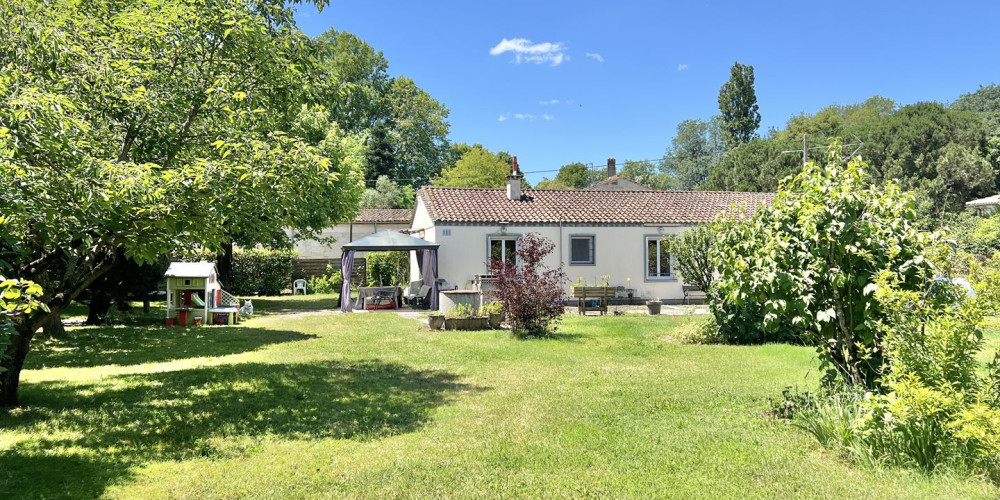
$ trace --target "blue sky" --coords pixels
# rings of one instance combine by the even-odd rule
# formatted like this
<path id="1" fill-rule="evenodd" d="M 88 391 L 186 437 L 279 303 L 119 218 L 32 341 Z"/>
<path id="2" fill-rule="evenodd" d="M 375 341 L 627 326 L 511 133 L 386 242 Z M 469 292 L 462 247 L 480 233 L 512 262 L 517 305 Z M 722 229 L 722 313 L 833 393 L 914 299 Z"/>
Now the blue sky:
<path id="1" fill-rule="evenodd" d="M 392 75 L 406 75 L 450 109 L 451 139 L 514 153 L 532 182 L 554 173 L 531 174 L 577 161 L 602 165 L 607 157 L 636 160 L 661 158 L 680 121 L 691 118 L 706 119 L 717 113 L 717 95 L 734 61 L 754 65 L 763 134 L 770 126 L 781 127 L 793 114 L 814 112 L 827 105 L 855 103 L 880 94 L 902 104 L 931 100 L 949 102 L 981 85 L 1000 81 L 1000 37 L 996 36 L 1000 2 L 808 2 L 693 1 L 683 2 L 486 2 L 334 1 L 319 14 L 314 7 L 299 6 L 297 18 L 302 31 L 314 36 L 330 28 L 354 33 L 385 54 Z"/>

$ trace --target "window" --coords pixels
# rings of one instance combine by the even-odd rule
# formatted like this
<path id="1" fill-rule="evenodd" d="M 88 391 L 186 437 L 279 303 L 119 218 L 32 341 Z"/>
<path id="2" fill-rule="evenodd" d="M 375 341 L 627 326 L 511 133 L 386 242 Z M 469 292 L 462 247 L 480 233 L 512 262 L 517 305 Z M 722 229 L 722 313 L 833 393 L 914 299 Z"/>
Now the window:
<path id="1" fill-rule="evenodd" d="M 646 278 L 650 280 L 665 279 L 670 279 L 673 277 L 671 273 L 671 259 L 665 244 L 660 236 L 646 236 Z"/>
<path id="2" fill-rule="evenodd" d="M 489 240 L 490 262 L 498 259 L 504 262 L 515 261 L 516 257 L 516 238 L 497 238 L 491 237 Z"/>
<path id="3" fill-rule="evenodd" d="M 595 254 L 594 250 L 595 236 L 570 236 L 570 265 L 591 265 L 595 264 Z"/>

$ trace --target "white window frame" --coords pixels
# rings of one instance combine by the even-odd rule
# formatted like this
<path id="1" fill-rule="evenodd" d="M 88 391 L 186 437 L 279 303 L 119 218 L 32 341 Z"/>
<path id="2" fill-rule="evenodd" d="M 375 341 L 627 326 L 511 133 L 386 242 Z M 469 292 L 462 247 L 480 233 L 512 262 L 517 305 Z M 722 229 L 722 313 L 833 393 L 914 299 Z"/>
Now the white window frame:
<path id="1" fill-rule="evenodd" d="M 571 234 L 569 237 L 569 265 L 576 266 L 591 266 L 596 265 L 596 236 L 592 234 Z M 573 261 L 573 239 L 585 239 L 590 241 L 590 253 L 589 260 L 585 261 Z"/>
<path id="2" fill-rule="evenodd" d="M 487 256 L 487 265 L 493 261 L 491 249 L 493 241 L 503 241 L 503 250 L 500 252 L 504 262 L 506 259 L 506 249 L 508 244 L 513 243 L 515 251 L 519 248 L 519 242 L 518 242 L 520 235 L 513 235 L 502 234 L 498 235 L 487 235 L 487 242 L 486 250 Z M 521 265 L 519 257 L 518 258 L 515 253 L 516 264 L 519 266 Z"/>
<path id="3" fill-rule="evenodd" d="M 673 272 L 675 268 L 675 264 L 673 256 L 668 253 L 669 269 L 669 274 L 665 275 L 659 275 L 661 270 L 660 265 L 659 253 L 662 252 L 662 246 L 665 243 L 663 235 L 645 235 L 643 241 L 643 274 L 646 281 L 675 281 L 676 279 Z M 656 241 L 657 245 L 656 249 L 657 253 L 656 265 L 658 271 L 656 276 L 649 275 L 649 244 L 650 240 Z"/>

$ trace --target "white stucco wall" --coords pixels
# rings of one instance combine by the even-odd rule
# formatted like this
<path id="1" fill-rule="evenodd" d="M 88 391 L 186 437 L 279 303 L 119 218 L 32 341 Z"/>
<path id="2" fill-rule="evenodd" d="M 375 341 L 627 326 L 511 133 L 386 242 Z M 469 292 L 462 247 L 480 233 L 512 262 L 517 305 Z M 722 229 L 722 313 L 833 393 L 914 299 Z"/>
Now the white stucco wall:
<path id="1" fill-rule="evenodd" d="M 682 283 L 679 277 L 658 280 L 646 278 L 645 236 L 678 234 L 686 230 L 686 226 L 649 227 L 639 226 L 531 226 L 509 224 L 505 232 L 498 226 L 439 225 L 434 227 L 434 240 L 440 244 L 438 269 L 440 277 L 461 288 L 467 288 L 476 274 L 485 274 L 488 257 L 488 239 L 492 236 L 517 236 L 532 232 L 556 242 L 556 249 L 545 263 L 553 268 L 562 263 L 570 282 L 566 284 L 566 291 L 580 277 L 587 284 L 602 284 L 601 276 L 610 275 L 609 285 L 636 289 L 636 297 L 675 300 L 683 299 Z M 595 263 L 591 265 L 570 265 L 570 236 L 594 236 Z"/>
<path id="2" fill-rule="evenodd" d="M 363 223 L 353 223 L 353 229 L 351 224 L 340 224 L 322 231 L 321 237 L 336 237 L 336 242 L 329 244 L 314 240 L 300 240 L 295 243 L 294 249 L 298 251 L 300 259 L 339 259 L 342 255 L 342 246 L 353 241 L 386 229 L 400 230 L 410 228 L 409 224 L 403 223 L 381 223 L 377 224 Z"/>
<path id="3" fill-rule="evenodd" d="M 683 225 L 657 226 L 620 226 L 550 225 L 541 226 L 510 224 L 503 230 L 500 225 L 475 225 L 433 224 L 422 205 L 418 203 L 412 229 L 423 230 L 422 238 L 440 244 L 438 263 L 439 277 L 447 280 L 449 285 L 468 288 L 476 274 L 485 274 L 488 257 L 488 237 L 493 236 L 515 236 L 532 232 L 540 234 L 556 243 L 556 249 L 546 262 L 553 268 L 561 263 L 570 281 L 566 284 L 567 295 L 571 285 L 581 276 L 586 283 L 595 284 L 602 283 L 600 276 L 610 275 L 609 285 L 636 289 L 636 297 L 679 301 L 683 299 L 682 280 L 676 276 L 666 280 L 651 280 L 645 278 L 645 236 L 680 234 L 688 227 Z M 595 260 L 594 265 L 570 265 L 570 236 L 594 236 Z M 411 279 L 418 279 L 415 263 L 411 268 Z"/>

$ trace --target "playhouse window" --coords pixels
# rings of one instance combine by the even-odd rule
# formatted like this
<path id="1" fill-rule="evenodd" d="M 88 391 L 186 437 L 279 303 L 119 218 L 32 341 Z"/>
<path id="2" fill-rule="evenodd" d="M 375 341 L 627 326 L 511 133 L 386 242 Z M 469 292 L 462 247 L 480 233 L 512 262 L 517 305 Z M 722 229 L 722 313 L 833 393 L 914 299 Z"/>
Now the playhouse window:
<path id="1" fill-rule="evenodd" d="M 191 285 L 191 280 L 189 279 L 185 279 L 184 281 L 184 285 L 189 286 L 187 285 Z"/>

